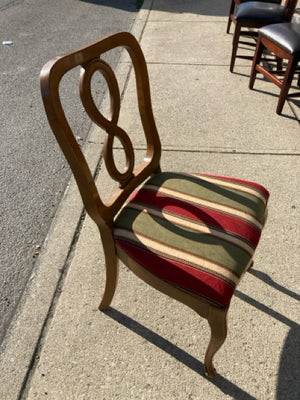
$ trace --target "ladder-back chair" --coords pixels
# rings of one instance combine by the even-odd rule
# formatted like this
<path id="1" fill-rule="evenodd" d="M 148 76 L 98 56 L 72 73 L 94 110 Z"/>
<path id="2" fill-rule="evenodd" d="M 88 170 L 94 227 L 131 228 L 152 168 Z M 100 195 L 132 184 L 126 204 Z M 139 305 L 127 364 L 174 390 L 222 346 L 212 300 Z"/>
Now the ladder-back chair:
<path id="1" fill-rule="evenodd" d="M 254 83 L 256 78 L 257 72 L 261 73 L 268 79 L 280 88 L 280 93 L 276 111 L 277 114 L 281 114 L 285 101 L 288 95 L 291 97 L 299 97 L 300 95 L 299 91 L 289 94 L 289 90 L 292 84 L 294 76 L 297 71 L 298 77 L 297 85 L 300 86 L 300 71 L 296 69 L 300 60 L 300 23 L 284 23 L 280 24 L 276 24 L 268 25 L 258 30 L 258 40 L 255 55 L 253 61 L 249 84 L 249 88 L 253 89 Z M 275 54 L 275 55 L 280 61 L 281 68 L 279 70 L 269 63 L 264 62 L 263 53 L 266 49 Z M 283 70 L 282 66 L 282 60 L 287 60 L 287 65 Z M 282 74 L 283 78 L 279 79 Z"/>
<path id="2" fill-rule="evenodd" d="M 297 4 L 297 0 L 285 0 L 284 4 L 273 4 L 268 2 L 252 1 L 242 3 L 235 14 L 230 14 L 231 21 L 235 24 L 235 28 L 233 36 L 231 60 L 230 63 L 230 72 L 233 72 L 236 58 L 249 59 L 253 60 L 253 56 L 243 55 L 237 55 L 239 45 L 244 44 L 252 46 L 257 44 L 253 41 L 248 41 L 240 40 L 246 37 L 257 37 L 257 29 L 270 24 L 290 22 L 293 16 Z"/>
<path id="3" fill-rule="evenodd" d="M 229 33 L 230 31 L 231 24 L 232 20 L 233 17 L 234 19 L 234 13 L 236 6 L 239 6 L 240 4 L 248 2 L 254 0 L 231 0 L 231 2 L 229 12 L 228 21 L 227 26 L 226 33 Z M 280 4 L 281 2 L 281 0 L 255 0 L 258 1 L 262 2 L 275 3 Z"/>
<path id="4" fill-rule="evenodd" d="M 210 377 L 216 376 L 212 362 L 213 356 L 225 341 L 227 329 L 226 315 L 236 286 L 244 272 L 252 265 L 252 257 L 259 240 L 265 220 L 268 191 L 262 186 L 254 182 L 202 173 L 162 172 L 160 167 L 161 144 L 152 111 L 147 67 L 140 45 L 130 33 L 122 32 L 101 39 L 80 49 L 50 60 L 43 68 L 41 74 L 41 91 L 48 120 L 58 142 L 70 165 L 76 180 L 87 212 L 99 228 L 105 255 L 106 271 L 106 287 L 99 308 L 104 311 L 111 303 L 117 284 L 119 259 L 141 278 L 153 287 L 192 308 L 201 316 L 207 319 L 211 329 L 211 336 L 205 356 L 206 374 Z M 103 155 L 110 178 L 118 182 L 119 188 L 106 203 L 101 199 L 86 160 L 66 118 L 60 98 L 59 84 L 65 74 L 79 65 L 81 69 L 79 87 L 82 102 L 89 117 L 106 132 L 103 148 Z M 134 150 L 129 135 L 120 127 L 118 122 L 121 102 L 118 83 L 112 68 L 102 59 L 105 52 L 120 46 L 127 50 L 131 59 L 135 76 L 139 112 L 145 136 L 145 156 L 141 165 L 134 166 Z M 108 85 L 111 99 L 111 119 L 103 116 L 94 102 L 91 92 L 91 81 L 95 72 L 102 73 Z M 113 153 L 114 138 L 122 143 L 126 157 L 126 171 L 120 171 L 115 164 Z"/>

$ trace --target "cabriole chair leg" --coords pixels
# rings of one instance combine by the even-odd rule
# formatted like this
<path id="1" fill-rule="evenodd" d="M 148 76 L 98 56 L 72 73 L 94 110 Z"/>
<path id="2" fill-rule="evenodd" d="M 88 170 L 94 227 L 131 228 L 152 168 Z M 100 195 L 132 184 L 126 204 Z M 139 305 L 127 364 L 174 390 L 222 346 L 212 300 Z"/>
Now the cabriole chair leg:
<path id="1" fill-rule="evenodd" d="M 208 377 L 213 378 L 216 376 L 216 371 L 213 365 L 212 361 L 215 354 L 220 348 L 223 344 L 226 338 L 227 334 L 227 316 L 228 308 L 224 309 L 220 309 L 216 307 L 211 306 L 209 310 L 208 322 L 209 322 L 211 333 L 210 341 L 205 355 L 205 372 Z"/>
<path id="2" fill-rule="evenodd" d="M 107 246 L 108 247 L 104 247 L 105 262 L 106 268 L 106 281 L 104 293 L 101 301 L 99 306 L 99 310 L 106 310 L 110 305 L 115 293 L 117 285 L 119 273 L 119 260 L 116 256 L 115 251 L 115 247 L 114 242 L 112 237 L 110 238 L 111 234 L 107 233 L 106 237 L 101 239 L 106 242 Z"/>

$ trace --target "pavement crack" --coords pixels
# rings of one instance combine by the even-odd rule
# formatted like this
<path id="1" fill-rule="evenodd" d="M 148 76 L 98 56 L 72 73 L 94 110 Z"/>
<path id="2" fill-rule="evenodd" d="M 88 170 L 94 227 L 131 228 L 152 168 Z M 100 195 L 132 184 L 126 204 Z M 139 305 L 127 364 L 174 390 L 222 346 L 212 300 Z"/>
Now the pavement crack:
<path id="1" fill-rule="evenodd" d="M 229 149 L 193 149 L 182 147 L 171 148 L 171 147 L 164 146 L 163 152 L 167 153 L 168 152 L 192 153 L 207 154 L 215 154 L 244 155 L 267 156 L 293 156 L 297 157 L 300 156 L 300 152 L 280 151 L 274 151 L 270 150 L 258 151 L 241 150 Z M 146 147 L 140 146 L 136 146 L 134 151 L 146 151 Z M 118 147 L 117 146 L 113 149 L 118 150 L 123 150 L 122 146 Z"/>

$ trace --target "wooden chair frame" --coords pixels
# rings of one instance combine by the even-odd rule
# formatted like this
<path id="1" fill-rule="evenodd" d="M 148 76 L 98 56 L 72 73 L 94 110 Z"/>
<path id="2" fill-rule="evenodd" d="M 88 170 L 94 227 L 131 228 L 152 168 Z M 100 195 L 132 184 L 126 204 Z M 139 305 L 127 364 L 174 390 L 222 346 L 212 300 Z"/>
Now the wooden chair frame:
<path id="1" fill-rule="evenodd" d="M 231 22 L 235 23 L 235 28 L 233 36 L 232 47 L 232 51 L 230 65 L 230 72 L 233 72 L 236 58 L 246 59 L 253 60 L 253 56 L 241 55 L 237 55 L 239 44 L 244 44 L 255 47 L 257 43 L 254 41 L 251 42 L 247 41 L 241 41 L 239 37 L 251 37 L 256 39 L 258 35 L 257 30 L 262 27 L 269 23 L 275 23 L 278 21 L 265 21 L 260 19 L 256 20 L 242 21 L 238 20 L 233 13 L 230 16 Z M 297 0 L 285 0 L 284 6 L 286 9 L 286 13 L 285 20 L 280 22 L 290 22 L 291 20 L 297 4 Z M 245 30 L 242 28 L 247 28 Z"/>
<path id="2" fill-rule="evenodd" d="M 230 29 L 232 21 L 232 19 L 234 16 L 235 6 L 243 3 L 243 1 L 239 0 L 231 0 L 231 2 L 229 12 L 228 21 L 227 26 L 226 33 L 230 33 Z M 258 0 L 260 1 L 264 1 L 274 3 L 279 3 L 282 1 L 280 0 Z M 247 0 L 247 1 L 251 1 L 252 0 Z M 253 0 L 254 1 L 256 0 Z"/>
<path id="3" fill-rule="evenodd" d="M 119 259 L 126 265 L 138 276 L 153 287 L 188 306 L 201 316 L 207 319 L 211 329 L 211 335 L 205 357 L 205 366 L 206 374 L 210 377 L 215 377 L 215 371 L 212 360 L 215 354 L 225 341 L 227 333 L 227 316 L 228 308 L 219 308 L 195 294 L 180 288 L 157 277 L 127 255 L 115 242 L 113 235 L 114 218 L 134 190 L 149 177 L 160 172 L 161 145 L 153 115 L 151 103 L 148 73 L 146 63 L 141 49 L 135 38 L 130 33 L 122 32 L 101 39 L 78 50 L 50 60 L 43 68 L 41 74 L 41 89 L 44 105 L 49 123 L 62 150 L 66 157 L 75 177 L 87 212 L 96 224 L 99 230 L 103 245 L 106 265 L 106 287 L 99 307 L 101 311 L 108 308 L 115 293 L 118 277 Z M 119 183 L 119 188 L 106 203 L 101 200 L 92 175 L 81 149 L 75 138 L 67 120 L 60 100 L 59 87 L 62 78 L 69 70 L 81 65 L 80 85 L 80 93 L 81 99 L 87 113 L 93 121 L 107 132 L 103 147 L 103 157 L 110 176 Z M 132 61 L 135 73 L 138 105 L 147 145 L 144 161 L 137 169 L 133 170 L 133 148 L 127 133 L 118 126 L 118 120 L 121 101 L 117 82 L 111 67 L 100 57 L 106 52 L 118 46 L 125 48 L 128 52 Z M 105 118 L 96 107 L 91 94 L 91 79 L 95 71 L 101 72 L 108 83 L 111 101 L 111 119 Z M 125 172 L 121 173 L 116 167 L 113 156 L 113 143 L 115 137 L 119 139 L 123 145 L 127 160 Z"/>
<path id="4" fill-rule="evenodd" d="M 249 84 L 249 88 L 253 90 L 254 83 L 256 78 L 257 72 L 261 73 L 273 83 L 280 88 L 280 93 L 276 111 L 277 114 L 281 114 L 283 107 L 293 80 L 294 75 L 297 69 L 299 58 L 294 57 L 294 55 L 286 51 L 279 45 L 267 38 L 259 34 L 255 55 L 253 61 Z M 261 64 L 263 52 L 267 49 L 275 54 L 278 59 L 283 60 L 283 59 L 287 60 L 287 65 L 285 71 L 282 68 L 282 62 L 279 63 L 280 65 L 279 69 L 277 64 L 277 69 L 271 69 L 271 68 Z M 291 97 L 300 97 L 300 91 L 289 95 Z M 300 72 L 297 84 L 300 86 Z M 282 80 L 276 75 L 284 75 Z"/>

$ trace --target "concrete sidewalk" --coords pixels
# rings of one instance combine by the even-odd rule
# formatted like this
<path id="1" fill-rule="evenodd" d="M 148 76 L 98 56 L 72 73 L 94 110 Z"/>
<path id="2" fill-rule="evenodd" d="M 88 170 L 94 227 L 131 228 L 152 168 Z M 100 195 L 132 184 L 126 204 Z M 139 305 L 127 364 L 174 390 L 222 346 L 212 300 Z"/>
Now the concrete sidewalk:
<path id="1" fill-rule="evenodd" d="M 299 398 L 299 314 L 300 160 L 299 101 L 287 101 L 281 117 L 275 113 L 278 91 L 275 86 L 262 79 L 257 80 L 254 92 L 248 89 L 251 61 L 238 61 L 233 75 L 229 71 L 232 35 L 225 34 L 229 1 L 211 0 L 146 0 L 131 32 L 139 39 L 148 64 L 154 112 L 163 147 L 162 168 L 170 170 L 203 171 L 255 180 L 265 185 L 271 192 L 268 222 L 256 253 L 254 269 L 242 281 L 232 302 L 228 320 L 229 333 L 226 342 L 214 359 L 218 375 L 213 381 L 205 377 L 203 361 L 209 335 L 209 325 L 188 308 L 150 288 L 122 266 L 117 291 L 110 310 L 102 314 L 97 309 L 105 283 L 104 263 L 97 229 L 89 218 L 81 218 L 82 206 L 75 183 L 71 182 L 41 255 L 39 263 L 26 294 L 23 307 L 14 324 L 1 356 L 0 398 L 4 400 L 25 399 L 95 400 L 130 399 L 189 399 L 290 400 Z M 120 125 L 128 131 L 137 133 L 139 126 L 137 117 L 133 115 L 134 92 L 130 78 L 127 86 L 128 64 L 125 55 L 118 66 L 118 75 L 125 89 Z M 91 166 L 95 168 L 100 158 L 99 131 L 92 129 L 85 150 Z M 110 185 L 101 168 L 98 180 L 105 188 Z M 133 140 L 141 155 L 145 154 L 135 135 Z"/>

